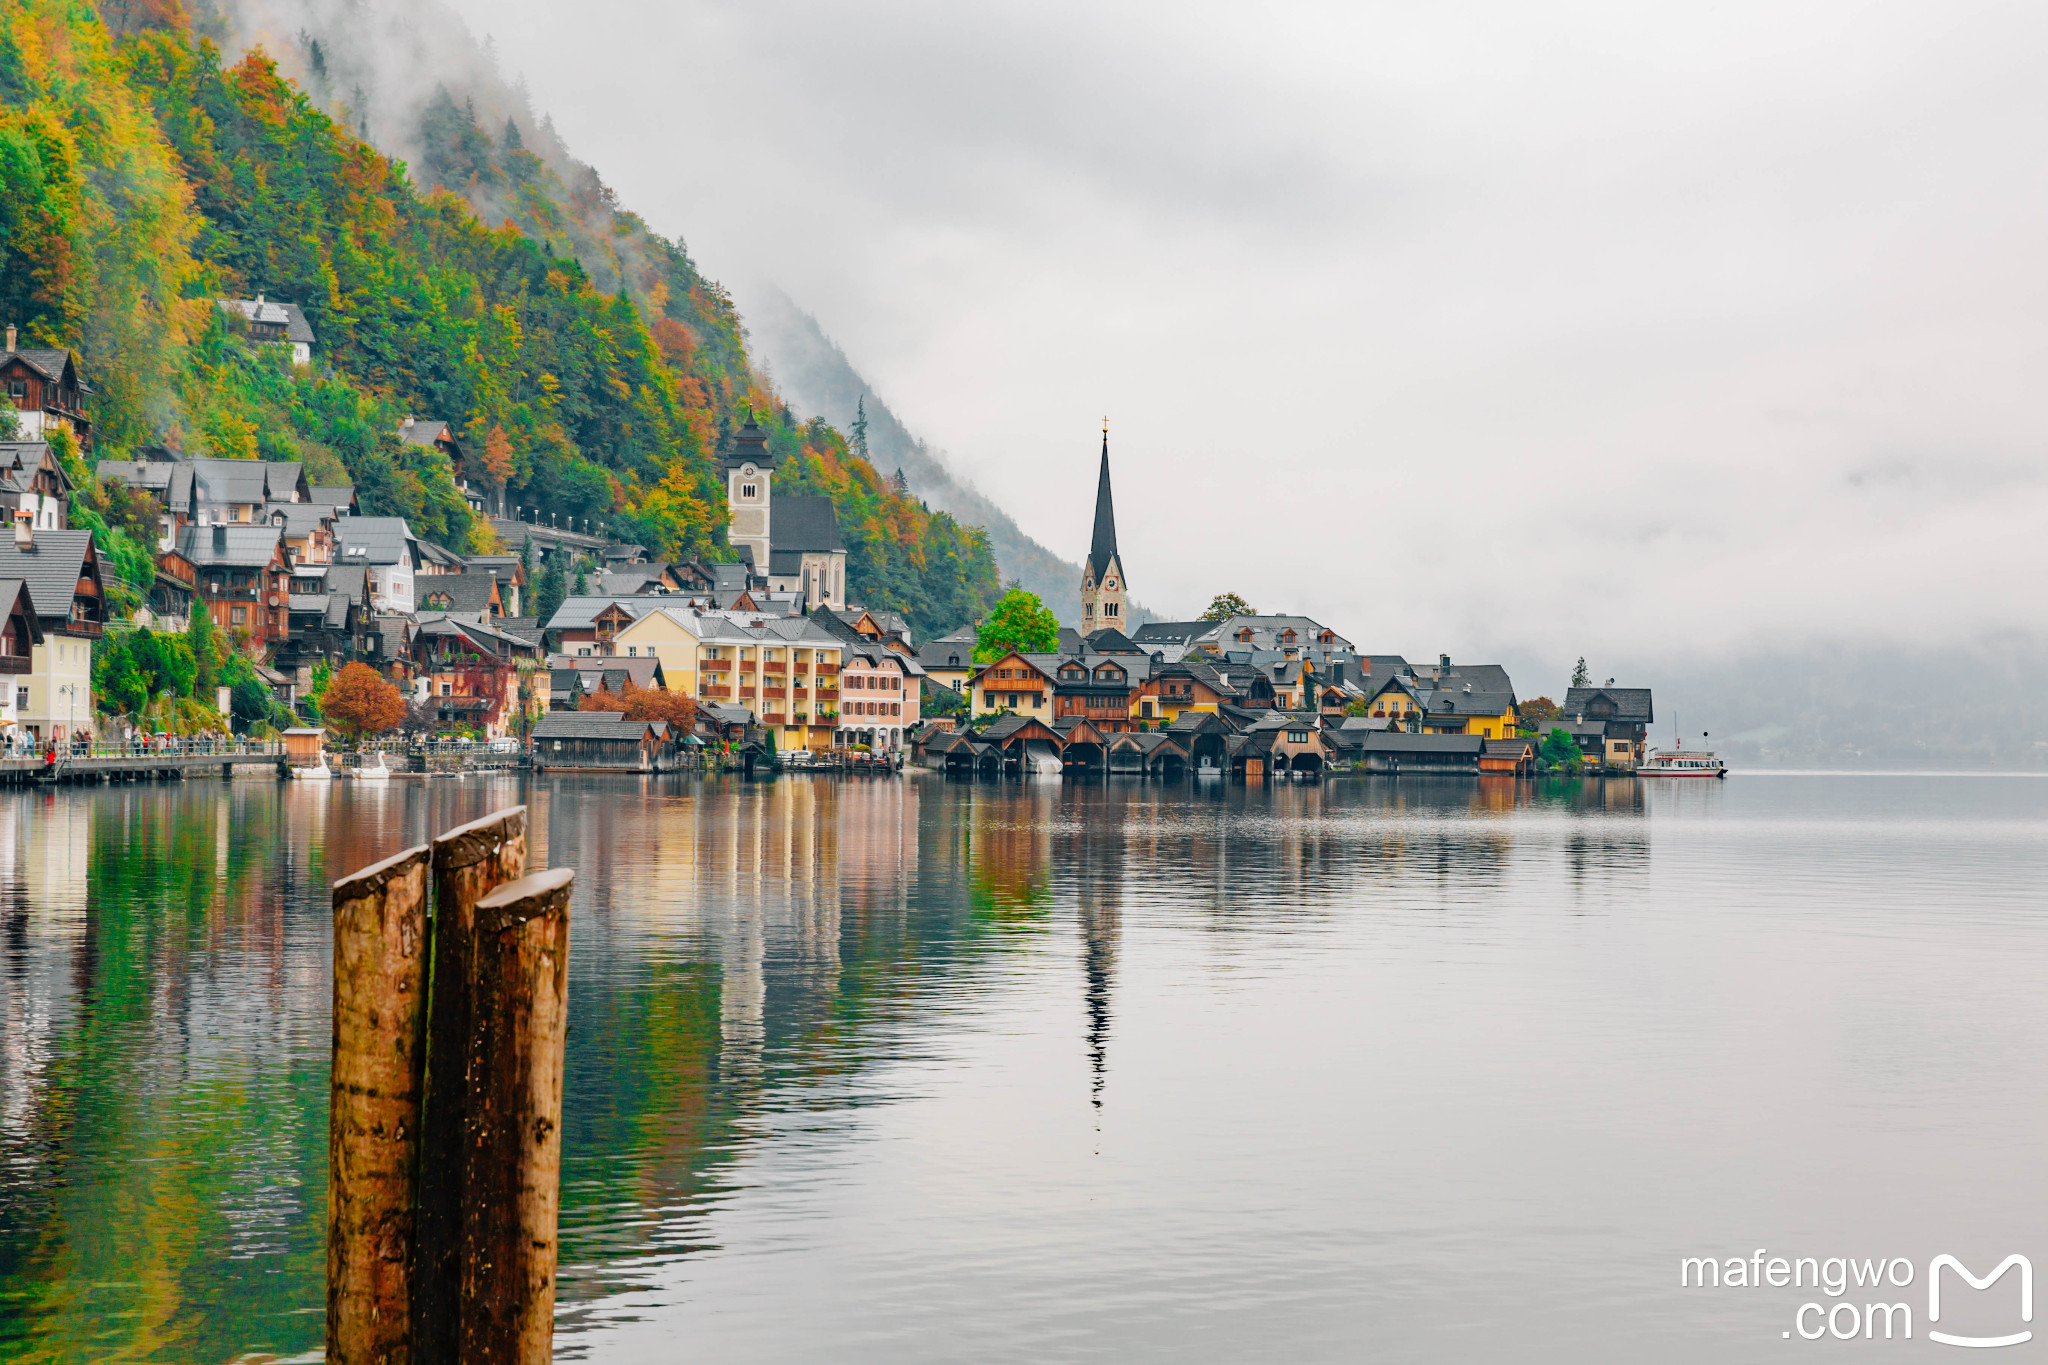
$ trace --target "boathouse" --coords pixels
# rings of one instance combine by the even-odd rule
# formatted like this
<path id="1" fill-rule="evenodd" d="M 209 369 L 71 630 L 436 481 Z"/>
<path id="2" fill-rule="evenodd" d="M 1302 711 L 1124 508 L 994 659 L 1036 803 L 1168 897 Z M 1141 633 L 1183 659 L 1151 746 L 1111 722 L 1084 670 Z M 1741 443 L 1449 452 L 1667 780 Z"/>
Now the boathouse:
<path id="1" fill-rule="evenodd" d="M 532 731 L 532 754 L 534 770 L 595 770 L 656 772 L 674 767 L 675 743 L 665 722 L 629 721 L 619 712 L 549 712 Z"/>
<path id="2" fill-rule="evenodd" d="M 1387 732 L 1368 734 L 1360 751 L 1367 772 L 1390 774 L 1424 774 L 1477 775 L 1487 740 L 1479 735 L 1417 734 Z"/>

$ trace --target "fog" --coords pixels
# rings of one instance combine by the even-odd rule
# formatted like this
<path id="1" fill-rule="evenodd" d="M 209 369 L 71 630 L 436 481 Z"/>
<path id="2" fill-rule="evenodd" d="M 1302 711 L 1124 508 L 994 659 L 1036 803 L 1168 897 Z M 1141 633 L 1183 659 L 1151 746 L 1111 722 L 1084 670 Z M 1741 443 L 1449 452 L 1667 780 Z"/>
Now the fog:
<path id="1" fill-rule="evenodd" d="M 572 145 L 660 230 L 678 232 L 745 303 L 753 280 L 772 280 L 813 313 L 906 422 L 1054 551 L 1079 555 L 1100 417 L 1111 417 L 1122 542 L 1133 587 L 1161 613 L 1190 611 L 1224 588 L 1340 621 L 1357 637 L 1471 650 L 1718 650 L 1830 637 L 1942 643 L 2036 623 L 2048 497 L 2034 380 L 2048 337 L 2043 160 L 2048 90 L 2038 79 L 2048 11 L 2016 5 L 1737 4 L 1686 13 L 1624 5 L 1294 6 L 647 4 L 595 0 L 571 22 L 538 0 L 458 1 Z"/>

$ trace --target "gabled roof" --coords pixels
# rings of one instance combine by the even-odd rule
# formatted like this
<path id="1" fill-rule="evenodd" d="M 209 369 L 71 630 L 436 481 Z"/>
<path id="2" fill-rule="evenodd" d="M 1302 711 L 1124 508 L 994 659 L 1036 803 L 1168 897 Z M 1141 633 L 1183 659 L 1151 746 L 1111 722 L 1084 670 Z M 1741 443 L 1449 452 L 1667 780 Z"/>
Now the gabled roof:
<path id="1" fill-rule="evenodd" d="M 66 372 L 70 371 L 76 377 L 76 370 L 70 350 L 54 348 L 18 347 L 14 350 L 0 352 L 0 365 L 16 359 L 24 362 L 44 377 L 61 382 Z"/>
<path id="2" fill-rule="evenodd" d="M 342 512 L 353 512 L 355 505 L 355 491 L 352 485 L 308 485 L 310 501 L 319 504 L 331 506 Z"/>
<path id="3" fill-rule="evenodd" d="M 1155 646 L 1169 644 L 1184 644 L 1206 631 L 1216 623 L 1206 620 L 1176 622 L 1153 621 L 1139 627 L 1132 633 L 1131 638 L 1136 644 L 1143 646 Z"/>
<path id="4" fill-rule="evenodd" d="M 178 532 L 176 552 L 198 568 L 266 568 L 282 557 L 281 529 L 273 525 L 206 525 L 188 524 Z"/>
<path id="5" fill-rule="evenodd" d="M 286 341 L 313 345 L 315 336 L 299 305 L 259 299 L 225 299 L 217 300 L 217 305 L 224 311 L 236 312 L 252 323 L 284 324 Z"/>
<path id="6" fill-rule="evenodd" d="M 0 578 L 0 627 L 13 616 L 18 606 L 26 618 L 29 629 L 31 645 L 43 642 L 43 633 L 38 612 L 25 581 L 19 578 Z"/>
<path id="7" fill-rule="evenodd" d="M 1052 737 L 1057 737 L 1057 733 L 1042 720 L 1010 712 L 989 725 L 981 734 L 981 741 L 988 743 L 998 743 L 1009 740 L 1020 732 L 1035 728 Z"/>
<path id="8" fill-rule="evenodd" d="M 267 506 L 264 515 L 273 525 L 281 526 L 288 539 L 305 539 L 314 536 L 323 524 L 334 518 L 333 507 L 311 503 L 272 503 Z"/>
<path id="9" fill-rule="evenodd" d="M 1654 719 L 1651 689 L 1602 687 L 1598 688 L 1570 688 L 1561 709 L 1561 714 L 1574 717 L 1584 715 L 1587 720 L 1602 719 L 1623 723 L 1652 724 Z M 1612 716 L 1599 716 L 1594 713 L 1600 709 L 1595 699 L 1604 699 L 1615 708 Z"/>
<path id="10" fill-rule="evenodd" d="M 94 560 L 92 532 L 85 530 L 62 530 L 42 529 L 34 532 L 33 546 L 25 552 L 10 539 L 0 540 L 0 579 L 22 580 L 43 621 L 63 621 L 71 616 L 79 580 L 94 572 L 87 561 Z"/>
<path id="11" fill-rule="evenodd" d="M 594 627 L 597 617 L 606 607 L 617 605 L 635 619 L 646 612 L 660 609 L 660 602 L 644 598 L 604 596 L 573 596 L 565 599 L 557 611 L 546 623 L 545 629 L 551 631 L 589 629 Z"/>
<path id="12" fill-rule="evenodd" d="M 598 586 L 602 594 L 611 596 L 642 595 L 662 590 L 665 586 L 664 580 L 666 569 L 664 565 L 634 565 L 600 574 Z"/>
<path id="13" fill-rule="evenodd" d="M 1183 710 L 1172 723 L 1167 726 L 1164 733 L 1185 737 L 1190 737 L 1208 731 L 1229 732 L 1232 726 L 1218 713 L 1205 711 Z"/>
<path id="14" fill-rule="evenodd" d="M 1146 652 L 1131 639 L 1115 627 L 1104 627 L 1086 636 L 1083 642 L 1089 652 L 1099 654 L 1142 654 Z"/>
<path id="15" fill-rule="evenodd" d="M 416 540 L 404 518 L 352 516 L 338 519 L 335 525 L 336 561 L 340 563 L 379 566 L 413 562 Z"/>
<path id="16" fill-rule="evenodd" d="M 494 600 L 498 581 L 494 575 L 487 572 L 453 573 L 420 578 L 415 583 L 415 600 L 423 610 L 442 610 L 473 613 L 488 613 Z M 432 605 L 438 596 L 448 598 L 447 606 Z"/>
<path id="17" fill-rule="evenodd" d="M 399 439 L 418 446 L 433 447 L 443 441 L 453 444 L 459 444 L 453 428 L 446 420 L 431 418 L 408 418 L 399 425 L 397 432 Z"/>

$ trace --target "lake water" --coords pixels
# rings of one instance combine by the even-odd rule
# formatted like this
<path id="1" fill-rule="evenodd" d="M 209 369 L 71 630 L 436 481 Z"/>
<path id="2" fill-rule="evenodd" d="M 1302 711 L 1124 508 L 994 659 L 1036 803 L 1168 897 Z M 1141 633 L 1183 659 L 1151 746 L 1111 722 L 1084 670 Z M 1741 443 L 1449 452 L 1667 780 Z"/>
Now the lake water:
<path id="1" fill-rule="evenodd" d="M 318 1354 L 322 1324 L 331 880 L 487 809 L 530 802 L 537 864 L 575 867 L 559 1355 L 617 1361 L 1473 1360 L 1728 1361 L 1868 1354 L 1949 1356 L 1926 1331 L 2017 1330 L 2017 1276 L 1970 1296 L 1951 1280 L 1939 1325 L 1925 1321 L 1928 1260 L 1950 1252 L 1980 1275 L 2014 1251 L 2047 1268 L 2048 781 L 1996 777 L 1739 775 L 1721 783 L 1558 785 L 1346 778 L 1322 786 L 966 785 L 918 774 L 895 780 L 479 779 L 360 788 L 252 781 L 0 794 L 0 1358 L 203 1362 Z M 1869 1303 L 1872 1289 L 1680 1287 L 1682 1257 L 1751 1257 L 1901 1258 L 1914 1342 L 1801 1340 L 1801 1304 Z M 2040 1358 L 2038 1339 L 1996 1358 Z"/>

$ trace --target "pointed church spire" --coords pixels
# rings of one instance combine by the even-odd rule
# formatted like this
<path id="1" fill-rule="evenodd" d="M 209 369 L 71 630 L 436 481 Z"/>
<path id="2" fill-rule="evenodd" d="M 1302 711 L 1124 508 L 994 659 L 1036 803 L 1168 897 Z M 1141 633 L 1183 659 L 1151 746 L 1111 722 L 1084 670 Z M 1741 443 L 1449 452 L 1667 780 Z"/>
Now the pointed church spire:
<path id="1" fill-rule="evenodd" d="M 1107 424 L 1105 420 L 1102 444 L 1094 525 L 1089 557 L 1091 570 L 1098 576 L 1106 572 L 1112 560 L 1116 558 L 1117 548 L 1107 442 Z"/>

